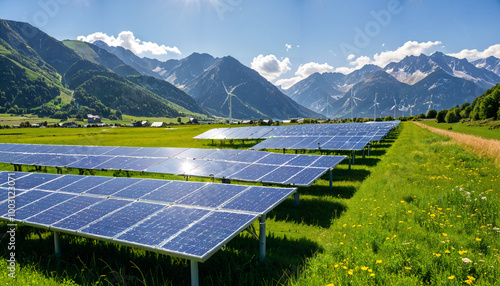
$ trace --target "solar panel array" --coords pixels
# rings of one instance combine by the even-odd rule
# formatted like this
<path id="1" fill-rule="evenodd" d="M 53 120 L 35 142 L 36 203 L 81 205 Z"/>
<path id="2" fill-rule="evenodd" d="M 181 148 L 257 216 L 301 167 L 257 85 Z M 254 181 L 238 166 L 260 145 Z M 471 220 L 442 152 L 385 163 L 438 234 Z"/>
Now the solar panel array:
<path id="1" fill-rule="evenodd" d="M 326 156 L 281 154 L 248 150 L 220 149 L 170 148 L 110 147 L 50 145 L 9 144 L 0 144 L 0 162 L 24 165 L 29 165 L 94 169 L 138 171 L 179 175 L 222 178 L 245 181 L 281 184 L 300 186 L 309 186 L 322 175 L 339 164 L 346 156 Z"/>
<path id="2" fill-rule="evenodd" d="M 13 184 L 16 188 L 14 221 L 61 232 L 108 241 L 202 262 L 206 260 L 232 238 L 245 229 L 260 216 L 265 214 L 295 192 L 296 188 L 278 188 L 163 180 L 103 177 L 14 172 L 0 172 L 0 191 L 2 198 L 0 202 L 0 220 L 10 220 L 8 186 Z M 15 179 L 12 184 L 9 179 Z"/>
<path id="3" fill-rule="evenodd" d="M 263 126 L 212 129 L 193 138 L 196 139 L 268 139 L 250 148 L 255 150 L 266 149 L 302 149 L 313 150 L 317 149 L 330 150 L 362 150 L 369 142 L 381 140 L 385 136 L 401 122 L 399 121 L 389 121 L 387 122 L 361 123 L 317 124 L 278 126 L 269 127 Z"/>

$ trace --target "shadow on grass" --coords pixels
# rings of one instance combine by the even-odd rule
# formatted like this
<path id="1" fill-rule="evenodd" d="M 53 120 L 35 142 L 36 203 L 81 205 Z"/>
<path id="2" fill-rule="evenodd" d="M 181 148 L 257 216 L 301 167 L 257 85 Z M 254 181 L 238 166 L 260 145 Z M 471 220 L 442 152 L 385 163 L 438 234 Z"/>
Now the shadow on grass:
<path id="1" fill-rule="evenodd" d="M 100 241 L 64 234 L 59 235 L 62 256 L 58 259 L 54 254 L 53 234 L 42 229 L 42 239 L 39 239 L 35 229 L 30 227 L 19 227 L 18 231 L 24 233 L 16 241 L 16 253 L 17 263 L 21 268 L 25 267 L 60 282 L 66 279 L 73 279 L 76 283 L 84 285 L 190 285 L 190 265 L 188 260 L 177 258 Z M 305 238 L 297 239 L 282 237 L 276 237 L 272 234 L 273 230 L 268 228 L 266 262 L 258 263 L 259 240 L 247 234 L 238 236 L 227 244 L 224 251 L 220 250 L 204 263 L 199 263 L 199 276 L 201 285 L 247 285 L 276 284 L 276 281 L 287 282 L 288 277 L 295 276 L 303 261 L 322 250 L 318 244 Z M 7 236 L 3 236 L 0 242 L 2 257 L 8 257 L 7 248 Z M 0 224 L 0 231 L 3 235 L 7 230 L 5 224 Z"/>
<path id="2" fill-rule="evenodd" d="M 335 186 L 331 188 L 327 186 L 314 186 L 310 187 L 304 188 L 299 188 L 298 192 L 302 195 L 307 195 L 319 197 L 328 197 L 326 196 L 344 199 L 350 199 L 355 193 L 357 189 L 353 186 Z"/>
<path id="3" fill-rule="evenodd" d="M 336 219 L 346 210 L 346 206 L 343 203 L 327 201 L 321 199 L 300 197 L 300 206 L 295 206 L 294 200 L 288 199 L 281 204 L 268 214 L 268 217 L 280 221 L 284 221 L 298 224 L 302 223 L 308 225 L 319 226 L 325 228 L 330 227 L 332 219 Z"/>
<path id="4" fill-rule="evenodd" d="M 340 169 L 338 168 L 333 170 L 333 180 L 336 181 L 346 181 L 361 182 L 365 180 L 370 174 L 370 171 L 365 169 Z M 329 180 L 328 174 L 322 176 L 322 179 L 327 180 Z"/>

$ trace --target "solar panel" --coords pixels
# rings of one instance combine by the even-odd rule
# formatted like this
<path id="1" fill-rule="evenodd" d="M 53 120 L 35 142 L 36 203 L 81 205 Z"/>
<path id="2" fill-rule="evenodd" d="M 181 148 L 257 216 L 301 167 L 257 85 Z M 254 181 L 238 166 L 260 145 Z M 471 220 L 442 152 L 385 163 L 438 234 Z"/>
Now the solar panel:
<path id="1" fill-rule="evenodd" d="M 198 191 L 191 194 L 177 201 L 176 203 L 196 206 L 216 208 L 227 201 L 239 194 L 249 187 L 245 186 L 237 185 L 217 185 L 211 184 L 206 186 Z"/>
<path id="2" fill-rule="evenodd" d="M 308 169 L 304 169 L 293 177 L 286 181 L 285 184 L 291 184 L 299 186 L 307 186 L 311 184 L 325 173 L 329 169 L 317 168 L 306 168 Z"/>
<path id="3" fill-rule="evenodd" d="M 113 149 L 108 151 L 109 152 L 104 153 L 104 155 L 113 156 L 127 156 L 141 149 L 140 147 L 117 147 Z"/>
<path id="4" fill-rule="evenodd" d="M 30 174 L 13 172 L 14 176 L 30 187 L 27 191 L 16 196 L 16 220 L 34 226 L 104 240 L 109 240 L 129 246 L 139 247 L 158 252 L 200 261 L 204 261 L 231 239 L 257 219 L 260 214 L 265 214 L 296 191 L 292 189 L 179 181 L 64 175 Z M 0 210 L 4 220 L 8 219 L 8 202 L 0 203 Z M 92 193 L 105 194 L 112 194 L 112 198 L 91 195 Z M 0 172 L 0 178 L 5 177 L 7 172 Z M 51 191 L 37 190 L 45 188 Z"/>
<path id="5" fill-rule="evenodd" d="M 106 155 L 43 154 L 34 154 L 28 155 L 22 151 L 30 150 L 33 145 L 22 145 L 21 148 L 15 148 L 18 152 L 6 152 L 0 151 L 0 161 L 11 162 L 10 157 L 22 154 L 20 158 L 28 163 L 35 163 L 39 165 L 46 165 L 45 159 L 48 165 L 65 163 L 63 157 L 78 161 L 66 165 L 71 168 L 136 171 L 180 175 L 222 178 L 249 181 L 261 181 L 263 177 L 282 165 L 293 166 L 308 168 L 315 160 L 322 156 L 281 154 L 248 150 L 214 149 L 163 148 L 102 147 L 80 148 L 82 146 L 71 146 L 71 150 L 77 150 L 81 153 L 88 149 L 90 153 L 102 153 Z M 155 157 L 144 157 L 117 155 L 108 156 L 109 153 L 135 155 L 148 154 Z M 335 167 L 337 163 L 327 166 L 327 159 L 322 167 L 329 168 Z M 19 146 L 8 145 L 9 150 Z M 65 150 L 64 146 L 52 146 Z M 299 183 L 288 180 L 291 185 Z M 33 157 L 27 161 L 26 156 Z M 102 194 L 110 195 L 107 191 Z M 354 147 L 361 143 L 354 143 Z M 104 148 L 100 152 L 99 148 Z M 272 181 L 267 183 L 276 183 Z"/>
<path id="6" fill-rule="evenodd" d="M 257 215 L 238 213 L 222 212 L 216 211 L 211 213 L 200 221 L 191 226 L 163 244 L 159 248 L 167 251 L 182 254 L 193 257 L 198 257 L 203 260 L 223 244 L 231 239 L 257 219 Z"/>
<path id="7" fill-rule="evenodd" d="M 261 180 L 264 181 L 274 183 L 282 184 L 291 178 L 296 174 L 303 170 L 303 168 L 297 167 L 287 166 L 283 166 L 274 170 L 268 174 L 264 176 Z"/>

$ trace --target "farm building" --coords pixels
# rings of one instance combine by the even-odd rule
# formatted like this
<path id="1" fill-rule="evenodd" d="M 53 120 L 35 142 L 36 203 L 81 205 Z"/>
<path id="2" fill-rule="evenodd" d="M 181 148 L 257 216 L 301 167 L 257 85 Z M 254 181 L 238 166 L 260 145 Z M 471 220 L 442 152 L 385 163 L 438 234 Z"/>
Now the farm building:
<path id="1" fill-rule="evenodd" d="M 153 122 L 151 125 L 151 127 L 165 127 L 168 125 L 164 122 Z"/>
<path id="2" fill-rule="evenodd" d="M 101 123 L 101 119 L 100 116 L 96 115 L 88 114 L 87 113 L 88 123 Z"/>

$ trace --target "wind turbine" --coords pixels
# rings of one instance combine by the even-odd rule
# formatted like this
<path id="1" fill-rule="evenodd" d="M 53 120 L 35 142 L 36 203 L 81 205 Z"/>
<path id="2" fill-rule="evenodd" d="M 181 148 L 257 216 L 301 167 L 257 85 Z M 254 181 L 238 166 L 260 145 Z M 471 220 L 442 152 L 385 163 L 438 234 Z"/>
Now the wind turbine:
<path id="1" fill-rule="evenodd" d="M 415 101 L 413 105 L 410 105 L 409 103 L 408 108 L 410 111 L 410 116 L 412 116 L 412 110 L 414 106 L 415 108 L 416 102 L 416 98 Z"/>
<path id="2" fill-rule="evenodd" d="M 227 94 L 226 100 L 224 102 L 221 106 L 221 108 L 223 107 L 225 103 L 229 100 L 228 104 L 229 108 L 229 124 L 233 123 L 232 122 L 232 100 L 231 100 L 233 96 L 237 97 L 234 93 L 233 95 L 234 90 L 238 87 L 244 84 L 245 83 L 242 83 L 234 87 L 229 91 L 228 90 L 225 85 L 222 81 L 225 91 Z"/>
<path id="3" fill-rule="evenodd" d="M 351 107 L 351 117 L 353 120 L 353 103 L 357 106 L 356 100 L 361 100 L 361 99 L 354 96 L 352 92 L 352 88 L 351 91 L 351 95 L 348 99 L 344 104 L 343 107 L 346 107 L 349 103 L 350 101 Z"/>
<path id="4" fill-rule="evenodd" d="M 398 105 L 394 96 L 393 95 L 394 102 L 394 106 L 392 106 L 390 110 L 393 110 L 394 108 L 394 120 L 396 117 L 396 108 L 397 110 Z"/>
<path id="5" fill-rule="evenodd" d="M 432 99 L 433 95 L 432 93 L 430 99 L 428 102 L 423 103 L 424 105 L 429 104 L 427 112 L 429 112 L 430 108 L 431 109 L 433 103 Z"/>
<path id="6" fill-rule="evenodd" d="M 400 108 L 397 110 L 402 111 L 402 116 L 405 117 L 405 112 L 408 111 L 409 108 L 404 105 L 404 101 L 403 100 L 403 104 L 400 104 Z"/>
<path id="7" fill-rule="evenodd" d="M 375 95 L 374 104 L 369 108 L 374 108 L 374 115 L 373 119 L 375 122 L 376 118 L 376 107 L 380 104 L 377 101 L 377 93 L 375 93 Z"/>
<path id="8" fill-rule="evenodd" d="M 328 115 L 329 111 L 328 107 L 333 107 L 329 102 L 330 95 L 327 96 L 326 111 L 326 116 L 328 120 Z"/>

